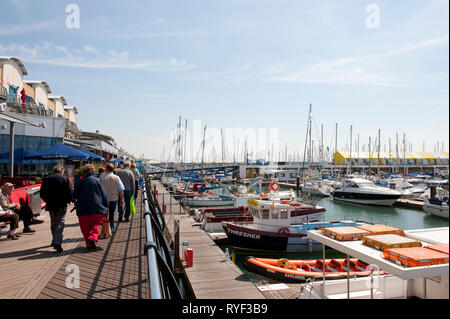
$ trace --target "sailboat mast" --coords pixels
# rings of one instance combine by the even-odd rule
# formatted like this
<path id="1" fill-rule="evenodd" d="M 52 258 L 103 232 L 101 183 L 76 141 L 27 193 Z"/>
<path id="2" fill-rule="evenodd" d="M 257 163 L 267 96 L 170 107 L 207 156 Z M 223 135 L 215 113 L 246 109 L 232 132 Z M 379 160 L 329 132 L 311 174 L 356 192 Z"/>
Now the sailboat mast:
<path id="1" fill-rule="evenodd" d="M 378 131 L 378 152 L 377 169 L 377 173 L 379 179 L 380 173 L 380 128 Z"/>
<path id="2" fill-rule="evenodd" d="M 349 167 L 350 165 L 350 174 L 352 174 L 352 124 L 350 127 L 350 153 L 349 158 L 350 162 Z"/>

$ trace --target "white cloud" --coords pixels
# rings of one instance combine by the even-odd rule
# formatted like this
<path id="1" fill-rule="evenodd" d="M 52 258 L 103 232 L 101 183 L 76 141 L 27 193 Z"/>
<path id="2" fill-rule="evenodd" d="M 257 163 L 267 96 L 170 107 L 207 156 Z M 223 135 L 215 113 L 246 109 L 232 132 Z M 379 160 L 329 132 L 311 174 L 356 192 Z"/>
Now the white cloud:
<path id="1" fill-rule="evenodd" d="M 448 34 L 434 39 L 413 43 L 381 53 L 341 58 L 330 61 L 324 61 L 306 66 L 296 71 L 277 75 L 265 79 L 266 82 L 292 82 L 313 83 L 336 84 L 368 85 L 375 86 L 404 87 L 410 87 L 444 80 L 448 74 L 438 74 L 422 76 L 418 79 L 414 79 L 408 74 L 382 73 L 377 71 L 371 72 L 361 65 L 371 60 L 380 59 L 386 59 L 395 56 L 405 54 L 444 43 L 448 41 Z"/>
<path id="2" fill-rule="evenodd" d="M 84 46 L 81 50 L 66 48 L 68 47 L 53 44 L 48 42 L 46 42 L 32 46 L 24 44 L 12 44 L 6 45 L 0 44 L 0 55 L 13 55 L 18 57 L 25 62 L 60 66 L 84 68 L 126 69 L 132 69 L 159 72 L 166 72 L 190 70 L 197 67 L 189 63 L 184 59 L 179 60 L 173 57 L 165 60 L 141 59 L 132 58 L 128 52 L 124 51 L 109 50 L 103 51 L 88 45 Z"/>
<path id="3" fill-rule="evenodd" d="M 0 25 L 0 35 L 4 36 L 8 36 L 20 34 L 28 34 L 33 32 L 37 32 L 54 28 L 54 27 L 64 19 L 58 18 L 52 20 L 44 21 L 32 24 L 14 25 Z"/>

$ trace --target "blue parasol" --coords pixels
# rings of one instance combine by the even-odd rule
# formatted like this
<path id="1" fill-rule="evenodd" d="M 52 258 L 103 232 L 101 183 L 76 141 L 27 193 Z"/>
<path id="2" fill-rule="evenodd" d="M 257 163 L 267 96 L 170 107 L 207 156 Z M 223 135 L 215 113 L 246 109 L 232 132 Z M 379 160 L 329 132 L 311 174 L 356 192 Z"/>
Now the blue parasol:
<path id="1" fill-rule="evenodd" d="M 88 160 L 89 156 L 69 146 L 62 144 L 60 144 L 55 146 L 33 153 L 24 156 L 27 159 L 37 159 L 44 160 L 53 159 L 84 160 Z"/>
<path id="2" fill-rule="evenodd" d="M 84 149 L 82 149 L 78 150 L 88 156 L 88 160 L 97 161 L 105 161 L 105 158 L 101 156 L 89 151 Z"/>

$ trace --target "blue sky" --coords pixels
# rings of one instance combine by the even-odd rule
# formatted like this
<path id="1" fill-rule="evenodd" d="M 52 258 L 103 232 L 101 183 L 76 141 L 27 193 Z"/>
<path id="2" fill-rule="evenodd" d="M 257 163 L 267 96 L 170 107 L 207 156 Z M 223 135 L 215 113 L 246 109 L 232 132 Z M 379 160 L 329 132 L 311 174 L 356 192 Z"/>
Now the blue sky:
<path id="1" fill-rule="evenodd" d="M 280 149 L 303 150 L 309 104 L 313 105 L 314 120 L 319 129 L 324 124 L 324 144 L 334 148 L 335 126 L 338 122 L 338 149 L 349 145 L 350 125 L 353 125 L 353 141 L 360 133 L 361 145 L 376 137 L 381 128 L 382 145 L 395 140 L 396 132 L 413 142 L 413 150 L 421 152 L 423 140 L 429 152 L 439 140 L 448 152 L 449 106 L 448 80 L 449 60 L 449 4 L 447 0 L 410 1 L 294 1 L 231 0 L 225 1 L 35 1 L 6 0 L 2 2 L 3 15 L 0 24 L 0 55 L 16 56 L 23 60 L 30 74 L 26 79 L 47 81 L 55 95 L 64 95 L 70 104 L 79 108 L 79 127 L 83 130 L 101 132 L 115 137 L 119 144 L 134 154 L 159 159 L 164 145 L 167 153 L 171 145 L 169 137 L 180 116 L 189 120 L 189 130 L 193 120 L 201 120 L 204 126 L 219 128 L 278 128 Z M 80 29 L 66 28 L 66 6 L 74 3 L 80 8 Z M 368 4 L 375 4 L 379 10 L 379 28 L 367 28 L 366 21 L 371 13 L 366 11 Z M 317 130 L 313 130 L 313 138 L 318 141 Z"/>

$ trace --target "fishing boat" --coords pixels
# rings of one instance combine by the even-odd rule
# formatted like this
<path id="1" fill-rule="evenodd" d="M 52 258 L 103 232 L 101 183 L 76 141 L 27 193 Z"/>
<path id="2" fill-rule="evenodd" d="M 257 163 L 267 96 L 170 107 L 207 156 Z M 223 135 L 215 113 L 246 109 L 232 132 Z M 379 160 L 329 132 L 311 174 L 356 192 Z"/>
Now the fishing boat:
<path id="1" fill-rule="evenodd" d="M 391 206 L 401 197 L 401 193 L 399 192 L 385 187 L 377 186 L 370 180 L 359 178 L 349 178 L 343 180 L 341 186 L 334 190 L 331 194 L 333 200 L 360 204 L 384 206 Z"/>
<path id="2" fill-rule="evenodd" d="M 367 264 L 356 258 L 350 259 L 325 259 L 325 274 L 323 271 L 323 260 L 289 260 L 285 258 L 277 259 L 261 258 L 257 258 L 250 256 L 243 262 L 243 267 L 247 270 L 273 280 L 289 283 L 303 283 L 310 279 L 314 280 L 316 278 L 320 280 L 325 276 L 325 280 L 340 279 L 351 277 L 365 277 L 371 275 L 371 270 Z"/>
<path id="3" fill-rule="evenodd" d="M 207 195 L 203 196 L 196 196 L 189 198 L 187 198 L 187 205 L 190 206 L 203 207 L 220 206 L 224 206 L 233 205 L 234 203 L 234 199 L 228 196 L 218 195 Z"/>
<path id="4" fill-rule="evenodd" d="M 248 213 L 248 208 L 244 206 L 240 206 L 238 207 L 231 207 L 213 208 L 209 208 L 200 210 L 194 209 L 194 214 L 197 222 L 201 223 L 201 228 L 207 232 L 212 233 L 222 233 L 225 235 L 222 225 L 222 221 L 249 222 L 253 222 L 253 216 Z"/>
<path id="5" fill-rule="evenodd" d="M 296 202 L 284 201 L 279 202 L 263 200 L 248 199 L 248 204 L 249 214 L 254 217 L 252 222 L 238 222 L 230 221 L 222 222 L 222 225 L 228 238 L 235 249 L 244 250 L 271 251 L 287 251 L 292 252 L 317 251 L 322 249 L 322 245 L 307 238 L 307 231 L 317 229 L 324 227 L 345 226 L 359 226 L 367 223 L 353 221 L 327 222 L 322 221 L 325 210 L 325 208 Z"/>
<path id="6" fill-rule="evenodd" d="M 449 212 L 448 197 L 447 197 L 443 199 L 432 198 L 428 199 L 427 198 L 424 200 L 423 209 L 426 213 L 430 214 L 444 218 L 449 219 Z"/>

